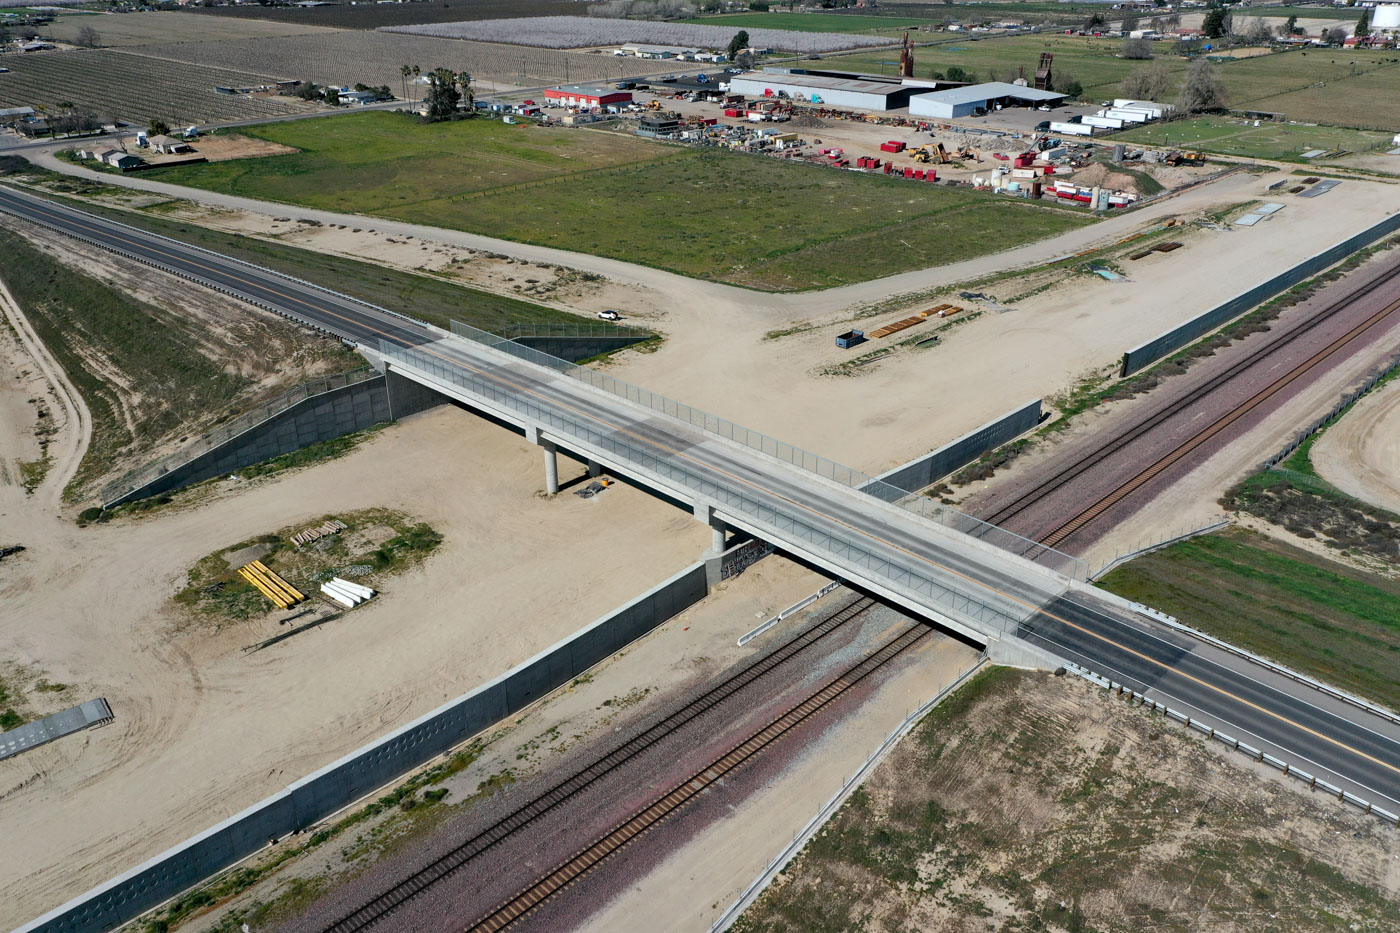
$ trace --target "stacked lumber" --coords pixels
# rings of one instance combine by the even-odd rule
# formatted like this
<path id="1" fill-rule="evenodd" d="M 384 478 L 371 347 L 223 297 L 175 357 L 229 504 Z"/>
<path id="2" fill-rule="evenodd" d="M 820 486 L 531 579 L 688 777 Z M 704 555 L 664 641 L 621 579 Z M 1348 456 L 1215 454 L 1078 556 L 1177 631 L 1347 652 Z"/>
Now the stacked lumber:
<path id="1" fill-rule="evenodd" d="M 293 535 L 290 540 L 298 548 L 327 536 L 338 534 L 347 528 L 346 524 L 332 518 L 319 526 Z"/>

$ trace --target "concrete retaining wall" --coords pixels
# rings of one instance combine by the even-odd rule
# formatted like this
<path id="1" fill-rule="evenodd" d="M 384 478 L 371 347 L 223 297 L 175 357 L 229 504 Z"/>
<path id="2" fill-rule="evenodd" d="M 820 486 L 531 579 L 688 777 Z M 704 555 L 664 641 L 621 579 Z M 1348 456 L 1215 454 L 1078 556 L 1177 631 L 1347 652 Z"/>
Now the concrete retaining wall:
<path id="1" fill-rule="evenodd" d="M 644 336 L 640 337 L 538 337 L 515 337 L 513 342 L 550 355 L 575 363 L 606 353 L 612 352 L 641 342 L 649 338 Z"/>
<path id="2" fill-rule="evenodd" d="M 1119 376 L 1126 377 L 1165 357 L 1267 300 L 1277 295 L 1400 228 L 1399 212 L 1262 283 L 1147 342 L 1124 353 Z"/>
<path id="3" fill-rule="evenodd" d="M 557 688 L 703 598 L 707 594 L 705 564 L 696 563 L 597 621 L 491 681 L 304 778 L 276 794 L 20 928 L 16 933 L 98 933 L 118 926 L 267 845 L 269 839 L 304 829 L 457 745 Z"/>
<path id="4" fill-rule="evenodd" d="M 144 484 L 103 503 L 108 508 L 175 490 L 213 477 L 225 475 L 254 464 L 429 408 L 447 400 L 423 385 L 392 372 L 312 396 L 290 406 Z"/>
<path id="5" fill-rule="evenodd" d="M 1022 407 L 1006 414 L 931 452 L 881 475 L 877 479 L 910 492 L 922 490 L 993 449 L 1032 429 L 1040 421 L 1043 400 L 1037 399 Z"/>

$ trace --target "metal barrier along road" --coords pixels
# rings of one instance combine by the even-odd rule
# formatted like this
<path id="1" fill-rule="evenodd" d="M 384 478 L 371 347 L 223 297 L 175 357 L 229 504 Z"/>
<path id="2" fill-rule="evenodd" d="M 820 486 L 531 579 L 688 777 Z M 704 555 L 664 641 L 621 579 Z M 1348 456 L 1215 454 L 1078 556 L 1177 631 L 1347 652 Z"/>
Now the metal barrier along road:
<path id="1" fill-rule="evenodd" d="M 632 403 L 660 413 L 719 437 L 739 444 L 894 505 L 959 532 L 971 536 L 1082 581 L 1088 578 L 1088 566 L 1082 560 L 1021 536 L 791 444 L 713 414 L 608 375 L 514 343 L 500 336 L 453 320 L 451 328 L 453 334 L 565 375 Z M 384 353 L 395 352 L 391 346 Z"/>

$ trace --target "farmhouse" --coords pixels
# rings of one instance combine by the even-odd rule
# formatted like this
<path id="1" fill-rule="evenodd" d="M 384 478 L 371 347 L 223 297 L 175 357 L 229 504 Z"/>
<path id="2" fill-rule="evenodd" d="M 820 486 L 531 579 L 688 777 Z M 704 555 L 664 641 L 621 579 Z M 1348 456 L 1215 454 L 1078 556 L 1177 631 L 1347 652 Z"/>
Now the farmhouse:
<path id="1" fill-rule="evenodd" d="M 645 59 L 656 59 L 660 60 L 676 58 L 685 59 L 695 59 L 703 51 L 697 48 L 658 46 L 633 43 L 627 43 L 618 48 L 614 54 L 624 56 L 632 56 Z"/>
<path id="2" fill-rule="evenodd" d="M 910 116 L 925 116 L 945 119 L 949 118 L 971 116 L 978 109 L 991 110 L 998 106 L 1018 105 L 1031 107 L 1041 105 L 1057 106 L 1065 100 L 1065 94 L 1002 82 L 987 83 L 915 95 L 909 100 Z"/>
<path id="3" fill-rule="evenodd" d="M 96 154 L 96 159 L 103 163 L 126 171 L 134 168 L 142 164 L 143 160 L 136 155 L 120 150 L 106 150 Z"/>
<path id="4" fill-rule="evenodd" d="M 548 89 L 544 92 L 546 99 L 559 106 L 586 109 L 624 105 L 631 102 L 633 98 L 631 92 L 614 90 L 589 86 L 571 85 Z"/>
<path id="5" fill-rule="evenodd" d="M 148 144 L 156 151 L 163 154 L 175 154 L 193 151 L 192 147 L 183 141 L 168 135 L 161 134 L 149 137 Z"/>
<path id="6" fill-rule="evenodd" d="M 362 105 L 374 102 L 377 98 L 377 94 L 371 91 L 363 91 L 344 88 L 339 91 L 338 98 L 340 104 L 345 105 Z"/>

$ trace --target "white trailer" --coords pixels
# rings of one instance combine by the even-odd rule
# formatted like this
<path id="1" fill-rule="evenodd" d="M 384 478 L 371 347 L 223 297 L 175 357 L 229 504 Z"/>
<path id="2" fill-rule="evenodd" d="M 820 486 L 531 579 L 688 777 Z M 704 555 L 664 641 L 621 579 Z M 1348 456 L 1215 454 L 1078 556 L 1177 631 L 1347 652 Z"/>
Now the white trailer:
<path id="1" fill-rule="evenodd" d="M 1050 134 L 1084 136 L 1092 136 L 1094 131 L 1092 126 L 1075 123 L 1064 123 L 1051 121 L 1049 130 Z"/>
<path id="2" fill-rule="evenodd" d="M 1116 118 L 1100 116 L 1087 115 L 1082 118 L 1082 125 L 1090 127 L 1098 127 L 1108 129 L 1120 129 L 1124 126 L 1124 121 Z"/>
<path id="3" fill-rule="evenodd" d="M 1156 118 L 1144 111 L 1133 109 L 1110 108 L 1099 113 L 1100 116 L 1115 118 L 1127 123 L 1136 124 L 1146 123 Z"/>

